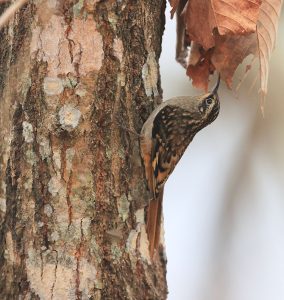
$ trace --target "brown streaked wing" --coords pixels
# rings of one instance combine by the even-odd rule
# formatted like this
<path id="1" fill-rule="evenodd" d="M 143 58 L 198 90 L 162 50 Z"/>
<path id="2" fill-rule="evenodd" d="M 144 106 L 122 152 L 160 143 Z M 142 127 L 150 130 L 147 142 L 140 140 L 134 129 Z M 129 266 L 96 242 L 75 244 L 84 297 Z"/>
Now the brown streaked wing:
<path id="1" fill-rule="evenodd" d="M 153 189 L 157 197 L 160 188 L 165 182 L 174 169 L 184 152 L 198 130 L 199 120 L 194 120 L 191 116 L 190 112 L 176 106 L 171 105 L 167 105 L 158 113 L 154 121 L 152 135 L 153 140 L 152 155 L 153 179 Z"/>

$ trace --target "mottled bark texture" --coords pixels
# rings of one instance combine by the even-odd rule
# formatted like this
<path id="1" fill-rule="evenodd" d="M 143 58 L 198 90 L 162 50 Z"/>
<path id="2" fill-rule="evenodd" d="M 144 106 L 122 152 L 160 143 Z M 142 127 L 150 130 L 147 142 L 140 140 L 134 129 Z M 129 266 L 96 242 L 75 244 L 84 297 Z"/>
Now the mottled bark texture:
<path id="1" fill-rule="evenodd" d="M 143 123 L 156 104 L 161 95 L 158 62 L 164 25 L 165 0 L 97 0 L 61 1 L 51 0 L 39 1 L 33 0 L 21 9 L 7 27 L 0 31 L 0 244 L 0 299 L 166 299 L 165 261 L 164 246 L 152 262 L 149 257 L 148 243 L 145 227 L 147 206 L 151 196 L 147 190 L 137 137 L 124 129 L 120 125 L 139 132 Z M 8 4 L 1 3 L 0 8 L 1 13 Z"/>

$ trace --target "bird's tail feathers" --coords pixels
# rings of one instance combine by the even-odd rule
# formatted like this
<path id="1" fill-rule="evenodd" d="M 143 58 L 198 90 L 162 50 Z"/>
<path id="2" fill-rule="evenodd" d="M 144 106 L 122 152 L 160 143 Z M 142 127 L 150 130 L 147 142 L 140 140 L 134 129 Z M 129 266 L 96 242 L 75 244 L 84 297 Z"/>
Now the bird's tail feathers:
<path id="1" fill-rule="evenodd" d="M 158 249 L 160 241 L 161 219 L 162 215 L 162 209 L 163 191 L 163 187 L 161 187 L 158 196 L 151 200 L 148 207 L 147 216 L 147 231 L 149 243 L 149 245 L 150 256 L 152 259 L 154 254 Z"/>

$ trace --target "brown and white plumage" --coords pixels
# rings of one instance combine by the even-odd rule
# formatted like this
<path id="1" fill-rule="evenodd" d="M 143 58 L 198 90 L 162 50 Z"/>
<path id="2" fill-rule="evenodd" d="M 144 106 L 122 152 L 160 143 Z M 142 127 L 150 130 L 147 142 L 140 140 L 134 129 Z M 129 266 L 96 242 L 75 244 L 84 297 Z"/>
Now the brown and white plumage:
<path id="1" fill-rule="evenodd" d="M 219 100 L 217 92 L 220 80 L 220 77 L 216 86 L 211 93 L 197 96 L 188 96 L 172 98 L 164 102 L 155 109 L 146 121 L 142 128 L 140 142 L 141 155 L 144 162 L 146 177 L 150 191 L 153 193 L 153 200 L 149 203 L 147 219 L 147 229 L 150 246 L 150 253 L 152 257 L 159 244 L 160 226 L 161 219 L 163 187 L 166 181 L 195 135 L 199 131 L 215 120 L 219 112 Z"/>

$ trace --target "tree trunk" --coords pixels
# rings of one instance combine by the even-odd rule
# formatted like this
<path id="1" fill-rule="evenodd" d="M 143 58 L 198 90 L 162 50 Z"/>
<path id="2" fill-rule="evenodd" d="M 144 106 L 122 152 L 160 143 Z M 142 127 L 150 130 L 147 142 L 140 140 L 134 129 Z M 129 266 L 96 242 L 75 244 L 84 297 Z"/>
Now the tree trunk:
<path id="1" fill-rule="evenodd" d="M 71 1 L 42 0 L 32 1 L 21 9 L 7 27 L 0 31 L 0 154 L 0 299 L 166 299 L 165 259 L 164 246 L 160 247 L 161 251 L 151 260 L 149 256 L 148 241 L 145 226 L 147 206 L 151 198 L 147 188 L 139 150 L 138 137 L 123 128 L 126 127 L 139 132 L 144 122 L 161 97 L 158 61 L 161 50 L 161 42 L 164 26 L 165 0 L 133 0 L 107 1 L 99 0 Z M 9 5 L 1 3 L 0 13 Z"/>

